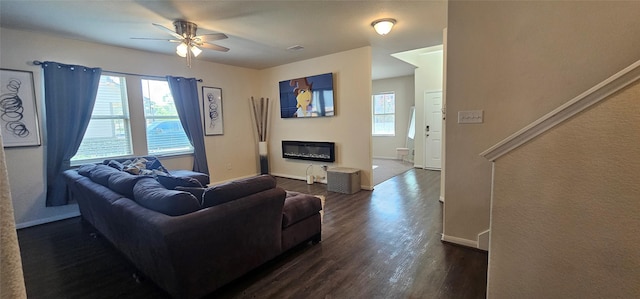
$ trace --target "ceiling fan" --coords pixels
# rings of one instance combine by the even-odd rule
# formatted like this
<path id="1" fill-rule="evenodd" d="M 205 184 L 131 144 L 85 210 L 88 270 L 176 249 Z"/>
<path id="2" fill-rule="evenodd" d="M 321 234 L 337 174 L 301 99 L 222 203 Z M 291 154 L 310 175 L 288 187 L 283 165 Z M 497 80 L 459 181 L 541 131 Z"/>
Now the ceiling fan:
<path id="1" fill-rule="evenodd" d="M 192 22 L 181 20 L 177 20 L 173 22 L 175 27 L 175 31 L 161 25 L 153 23 L 151 24 L 175 37 L 173 39 L 143 38 L 133 38 L 131 39 L 154 40 L 162 40 L 177 43 L 179 43 L 176 49 L 177 54 L 182 57 L 186 57 L 188 66 L 191 67 L 191 63 L 192 57 L 196 57 L 203 51 L 198 47 L 224 52 L 229 51 L 229 48 L 213 44 L 209 41 L 221 40 L 229 37 L 222 33 L 215 33 L 199 35 L 196 35 L 197 25 Z"/>

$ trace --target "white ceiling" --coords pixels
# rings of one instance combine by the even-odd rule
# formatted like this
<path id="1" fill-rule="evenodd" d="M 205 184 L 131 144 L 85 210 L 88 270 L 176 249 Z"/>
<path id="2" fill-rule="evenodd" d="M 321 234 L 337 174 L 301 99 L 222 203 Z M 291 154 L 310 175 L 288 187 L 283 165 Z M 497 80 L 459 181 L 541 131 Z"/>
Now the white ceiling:
<path id="1" fill-rule="evenodd" d="M 162 41 L 135 40 L 131 37 L 168 38 L 172 37 L 151 24 L 156 23 L 172 29 L 174 20 L 180 19 L 194 22 L 199 26 L 198 34 L 221 32 L 227 34 L 229 38 L 214 43 L 232 49 L 227 53 L 206 50 L 196 59 L 250 68 L 261 69 L 370 45 L 373 53 L 372 78 L 379 79 L 413 74 L 413 66 L 389 55 L 394 53 L 442 44 L 442 31 L 446 24 L 446 1 L 329 1 L 325 0 L 265 1 L 121 0 L 117 1 L 75 0 L 0 0 L 0 25 L 5 28 L 42 32 L 63 37 L 141 50 L 175 55 L 175 44 Z M 388 36 L 378 36 L 370 25 L 373 20 L 387 17 L 397 19 L 397 24 Z M 291 51 L 286 48 L 300 44 L 305 50 Z"/>

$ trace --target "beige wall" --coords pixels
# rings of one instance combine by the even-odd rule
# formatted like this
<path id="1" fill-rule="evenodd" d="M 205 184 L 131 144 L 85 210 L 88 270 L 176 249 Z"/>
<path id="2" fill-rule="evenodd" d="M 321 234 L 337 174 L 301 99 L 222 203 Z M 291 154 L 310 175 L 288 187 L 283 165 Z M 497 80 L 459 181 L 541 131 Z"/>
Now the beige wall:
<path id="1" fill-rule="evenodd" d="M 640 17 L 640 2 L 589 2 L 499 1 L 495 2 L 475 1 L 450 1 L 448 9 L 447 80 L 446 196 L 444 218 L 444 237 L 472 246 L 476 243 L 478 234 L 489 228 L 491 177 L 491 164 L 478 154 L 640 58 Z M 457 125 L 457 111 L 484 109 L 484 124 Z"/>
<path id="2" fill-rule="evenodd" d="M 410 107 L 414 106 L 414 75 L 408 76 L 376 80 L 372 81 L 372 94 L 387 92 L 395 92 L 396 106 L 396 110 L 395 119 L 396 123 L 395 128 L 395 136 L 372 136 L 372 149 L 374 158 L 378 158 L 395 159 L 399 158 L 395 148 L 406 148 L 407 132 L 410 115 Z"/>
<path id="3" fill-rule="evenodd" d="M 257 92 L 258 71 L 196 60 L 191 69 L 186 66 L 184 59 L 171 55 L 161 55 L 127 49 L 52 37 L 24 31 L 18 31 L 2 28 L 0 32 L 0 67 L 33 72 L 36 89 L 36 96 L 41 128 L 43 123 L 43 92 L 38 82 L 42 82 L 41 67 L 30 65 L 33 60 L 49 60 L 72 64 L 101 67 L 106 70 L 164 76 L 168 75 L 203 78 L 202 86 L 220 87 L 223 91 L 223 100 L 225 131 L 223 136 L 207 136 L 205 139 L 212 182 L 257 174 L 257 155 L 254 145 L 253 129 L 248 108 L 249 104 L 247 99 Z M 16 223 L 20 226 L 32 225 L 71 216 L 78 214 L 77 205 L 45 208 L 44 155 L 44 146 L 6 149 L 7 164 L 15 212 Z M 170 169 L 191 169 L 193 160 L 189 155 L 171 159 L 163 159 L 163 163 Z M 142 120 L 132 119 L 132 123 L 140 125 Z M 231 169 L 226 168 L 231 163 Z M 239 146 L 227 146 L 231 144 Z"/>
<path id="4" fill-rule="evenodd" d="M 260 97 L 268 97 L 274 101 L 271 107 L 271 121 L 268 139 L 269 147 L 270 172 L 275 175 L 296 178 L 304 178 L 308 165 L 312 163 L 314 175 L 326 175 L 319 166 L 325 164 L 331 167 L 349 167 L 361 170 L 361 187 L 368 189 L 372 189 L 371 110 L 371 47 L 364 47 L 356 49 L 267 69 L 260 72 L 261 94 L 254 95 Z M 334 117 L 315 118 L 311 119 L 280 119 L 278 82 L 285 80 L 331 72 L 334 76 L 334 97 L 336 113 Z M 281 140 L 325 141 L 336 142 L 336 163 L 325 163 L 286 159 L 282 158 Z"/>
<path id="5" fill-rule="evenodd" d="M 637 230 L 640 226 L 640 183 L 640 103 L 640 80 L 633 85 L 624 90 L 497 160 L 495 166 L 495 182 L 491 224 L 490 262 L 488 289 L 490 298 L 640 298 L 640 235 Z"/>
<path id="6" fill-rule="evenodd" d="M 416 128 L 415 151 L 414 163 L 415 167 L 424 167 L 424 158 L 425 154 L 424 143 L 424 131 L 421 129 L 425 127 L 424 102 L 425 92 L 442 91 L 443 87 L 443 51 L 437 51 L 420 54 L 417 62 L 418 66 L 415 71 L 415 98 L 416 120 Z"/>

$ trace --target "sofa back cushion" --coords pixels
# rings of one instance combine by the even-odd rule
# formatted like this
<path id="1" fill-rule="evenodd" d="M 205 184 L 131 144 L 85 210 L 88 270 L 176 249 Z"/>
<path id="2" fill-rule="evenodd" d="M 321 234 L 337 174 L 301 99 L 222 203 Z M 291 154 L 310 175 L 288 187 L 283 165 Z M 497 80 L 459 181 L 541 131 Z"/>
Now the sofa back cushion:
<path id="1" fill-rule="evenodd" d="M 207 188 L 203 187 L 189 187 L 177 186 L 175 189 L 175 190 L 188 192 L 190 193 L 199 200 L 200 203 L 202 203 L 202 200 L 204 192 Z"/>
<path id="2" fill-rule="evenodd" d="M 133 189 L 135 185 L 138 180 L 147 177 L 152 177 L 150 176 L 145 176 L 133 175 L 126 172 L 121 172 L 110 174 L 108 181 L 108 188 L 128 198 L 133 199 L 134 195 L 133 194 Z"/>
<path id="3" fill-rule="evenodd" d="M 152 178 L 145 177 L 138 180 L 133 188 L 133 198 L 137 203 L 146 208 L 152 210 L 171 216 L 177 216 L 187 214 L 198 210 L 201 208 L 200 203 L 192 194 L 184 191 L 169 190 L 162 186 L 159 182 Z"/>
<path id="4" fill-rule="evenodd" d="M 77 170 L 78 174 L 79 174 L 86 177 L 90 177 L 90 174 L 93 169 L 98 165 L 94 164 L 83 164 L 85 165 L 81 165 Z"/>
<path id="5" fill-rule="evenodd" d="M 115 173 L 119 173 L 121 171 L 116 170 L 116 169 L 106 165 L 98 165 L 90 171 L 90 179 L 95 182 L 103 186 L 108 187 L 108 181 L 110 176 Z"/>
<path id="6" fill-rule="evenodd" d="M 202 207 L 205 208 L 228 202 L 233 200 L 276 187 L 276 181 L 274 177 L 269 175 L 262 175 L 245 179 L 237 180 L 211 187 L 206 189 L 202 197 Z"/>

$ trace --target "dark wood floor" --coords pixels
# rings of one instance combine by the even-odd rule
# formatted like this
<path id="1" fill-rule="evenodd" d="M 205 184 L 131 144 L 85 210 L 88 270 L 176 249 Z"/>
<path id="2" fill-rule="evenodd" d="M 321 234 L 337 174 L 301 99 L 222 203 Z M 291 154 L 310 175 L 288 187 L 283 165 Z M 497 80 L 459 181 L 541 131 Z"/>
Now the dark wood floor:
<path id="1" fill-rule="evenodd" d="M 302 181 L 278 178 L 278 184 L 285 189 L 325 196 L 326 200 L 321 244 L 301 246 L 260 267 L 212 294 L 207 298 L 485 298 L 486 287 L 487 253 L 441 242 L 442 220 L 442 207 L 439 201 L 439 172 L 413 169 L 376 186 L 374 191 L 360 191 L 352 196 L 326 191 L 326 185 L 320 184 L 307 185 Z M 19 230 L 18 235 L 21 248 L 28 298 L 168 298 L 167 294 L 144 278 L 136 280 L 134 267 L 105 240 L 96 234 L 92 227 L 81 222 L 79 217 Z"/>

